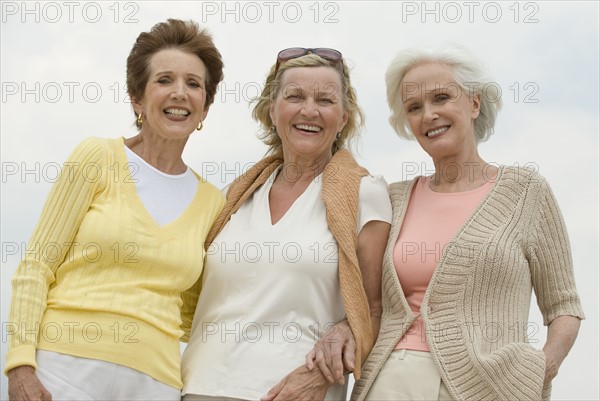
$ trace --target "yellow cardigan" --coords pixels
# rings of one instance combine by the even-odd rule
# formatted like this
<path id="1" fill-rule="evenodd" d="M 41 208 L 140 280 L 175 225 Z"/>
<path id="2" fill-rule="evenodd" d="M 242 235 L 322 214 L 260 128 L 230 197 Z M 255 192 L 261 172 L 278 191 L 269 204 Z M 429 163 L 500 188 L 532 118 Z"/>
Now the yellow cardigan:
<path id="1" fill-rule="evenodd" d="M 130 170 L 124 150 L 123 139 L 105 139 L 91 138 L 79 145 L 70 157 L 53 187 L 28 245 L 28 249 L 13 278 L 13 293 L 7 330 L 9 345 L 5 372 L 16 366 L 27 365 L 35 367 L 35 350 L 40 349 L 116 363 L 141 371 L 166 384 L 181 388 L 179 340 L 190 327 L 198 294 L 187 294 L 183 310 L 182 294 L 198 280 L 203 268 L 204 250 L 202 243 L 224 203 L 224 198 L 218 189 L 201 179 L 194 199 L 182 215 L 169 224 L 159 226 L 152 218 L 137 195 L 135 184 L 135 171 Z"/>

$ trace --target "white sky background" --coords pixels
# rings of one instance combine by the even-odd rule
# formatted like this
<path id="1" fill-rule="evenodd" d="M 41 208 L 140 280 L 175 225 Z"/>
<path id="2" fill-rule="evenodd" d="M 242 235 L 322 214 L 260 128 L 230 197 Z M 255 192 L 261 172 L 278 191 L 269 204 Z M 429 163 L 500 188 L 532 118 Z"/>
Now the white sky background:
<path id="1" fill-rule="evenodd" d="M 577 284 L 587 317 L 576 343 L 554 382 L 553 399 L 599 400 L 598 298 L 599 88 L 599 7 L 597 1 L 505 2 L 303 2 L 147 2 L 2 2 L 1 33 L 1 225 L 2 265 L 1 274 L 2 370 L 5 362 L 7 313 L 11 290 L 10 280 L 38 217 L 57 170 L 77 143 L 90 136 L 110 137 L 134 135 L 133 116 L 125 94 L 125 62 L 137 34 L 170 17 L 195 20 L 210 29 L 225 61 L 225 78 L 201 132 L 194 132 L 184 152 L 185 162 L 220 188 L 263 155 L 265 148 L 256 137 L 258 126 L 250 117 L 249 98 L 257 94 L 278 51 L 290 46 L 339 48 L 352 70 L 352 80 L 367 118 L 360 145 L 360 161 L 375 174 L 382 174 L 389 183 L 432 172 L 432 162 L 416 143 L 400 140 L 389 126 L 383 75 L 396 51 L 411 46 L 456 42 L 466 46 L 486 63 L 503 93 L 504 109 L 500 112 L 494 136 L 479 147 L 482 158 L 491 163 L 535 166 L 550 182 L 563 212 L 571 240 Z M 534 346 L 542 347 L 546 332 L 533 301 L 531 318 Z M 6 379 L 3 375 L 1 399 L 7 399 Z"/>

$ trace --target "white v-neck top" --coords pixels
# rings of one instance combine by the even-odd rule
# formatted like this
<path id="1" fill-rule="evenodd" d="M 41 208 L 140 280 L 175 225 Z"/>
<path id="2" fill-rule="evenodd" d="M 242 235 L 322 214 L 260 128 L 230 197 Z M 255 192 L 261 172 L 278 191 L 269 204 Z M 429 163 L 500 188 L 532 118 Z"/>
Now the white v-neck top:
<path id="1" fill-rule="evenodd" d="M 325 205 L 321 199 L 322 175 L 316 178 L 276 224 L 271 224 L 268 196 L 277 171 L 236 212 L 208 249 L 203 279 L 203 286 L 194 317 L 190 341 L 182 357 L 183 394 L 188 394 L 258 400 L 286 375 L 304 363 L 305 357 L 325 330 L 345 317 L 344 306 L 339 284 L 337 244 L 326 223 Z M 391 206 L 385 181 L 381 178 L 367 177 L 362 179 L 359 197 L 359 231 L 366 222 L 373 220 L 391 222 Z M 346 387 L 333 384 L 327 395 L 326 400 L 346 400 Z"/>
<path id="2" fill-rule="evenodd" d="M 126 146 L 124 146 L 131 174 L 132 181 L 135 182 L 137 193 L 144 206 L 156 222 L 160 225 L 164 225 L 176 220 L 191 203 L 195 196 L 199 184 L 198 179 L 189 167 L 188 167 L 184 173 L 175 175 L 164 173 L 148 163 Z"/>

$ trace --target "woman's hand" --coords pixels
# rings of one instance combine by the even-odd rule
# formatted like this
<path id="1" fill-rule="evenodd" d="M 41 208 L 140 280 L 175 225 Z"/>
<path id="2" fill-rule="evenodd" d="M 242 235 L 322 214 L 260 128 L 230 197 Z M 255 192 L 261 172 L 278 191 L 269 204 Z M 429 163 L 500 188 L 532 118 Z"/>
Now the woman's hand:
<path id="1" fill-rule="evenodd" d="M 261 398 L 261 401 L 288 401 L 292 400 L 313 401 L 323 401 L 330 385 L 321 372 L 317 369 L 310 371 L 304 365 L 297 368 L 289 374 L 270 390 L 267 395 Z"/>
<path id="2" fill-rule="evenodd" d="M 52 396 L 36 376 L 34 368 L 30 366 L 20 366 L 7 371 L 8 383 L 8 392 L 10 401 L 52 401 Z"/>
<path id="3" fill-rule="evenodd" d="M 345 319 L 328 329 L 315 345 L 313 349 L 306 355 L 306 367 L 310 371 L 317 365 L 321 372 L 330 383 L 336 381 L 340 384 L 344 384 L 345 380 L 344 375 L 344 370 L 349 371 L 354 371 L 354 364 L 356 348 L 355 340 L 350 328 L 348 321 Z"/>

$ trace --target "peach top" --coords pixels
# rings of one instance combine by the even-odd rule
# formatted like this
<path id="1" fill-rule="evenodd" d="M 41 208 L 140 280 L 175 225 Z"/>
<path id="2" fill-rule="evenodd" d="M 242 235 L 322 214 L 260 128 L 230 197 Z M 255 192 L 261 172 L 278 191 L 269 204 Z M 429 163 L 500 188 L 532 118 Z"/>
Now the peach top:
<path id="1" fill-rule="evenodd" d="M 405 334 L 396 345 L 394 349 L 406 349 L 422 351 L 429 351 L 420 310 L 424 296 L 435 269 L 442 257 L 444 251 L 451 242 L 454 235 L 475 209 L 485 196 L 493 184 L 493 180 L 488 181 L 482 186 L 474 190 L 448 193 L 436 192 L 430 189 L 431 176 L 419 180 L 415 185 L 411 195 L 406 214 L 399 236 L 394 249 L 393 259 L 398 278 L 409 306 L 417 318 Z"/>

